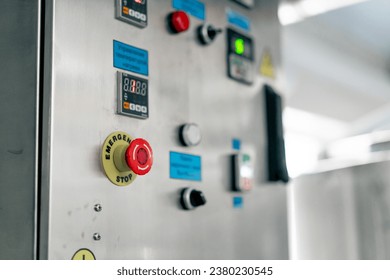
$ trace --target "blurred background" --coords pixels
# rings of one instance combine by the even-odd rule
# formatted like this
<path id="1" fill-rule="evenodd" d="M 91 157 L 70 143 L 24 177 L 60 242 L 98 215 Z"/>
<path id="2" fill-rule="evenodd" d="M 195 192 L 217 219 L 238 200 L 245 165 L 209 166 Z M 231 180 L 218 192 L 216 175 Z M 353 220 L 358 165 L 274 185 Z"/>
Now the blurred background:
<path id="1" fill-rule="evenodd" d="M 389 166 L 386 162 L 390 155 L 390 0 L 363 0 L 304 0 L 299 1 L 281 1 L 278 13 L 282 28 L 282 55 L 285 74 L 285 108 L 283 116 L 285 133 L 286 159 L 290 177 L 295 178 L 289 191 L 290 229 L 290 253 L 292 258 L 390 258 L 389 234 L 390 226 Z"/>

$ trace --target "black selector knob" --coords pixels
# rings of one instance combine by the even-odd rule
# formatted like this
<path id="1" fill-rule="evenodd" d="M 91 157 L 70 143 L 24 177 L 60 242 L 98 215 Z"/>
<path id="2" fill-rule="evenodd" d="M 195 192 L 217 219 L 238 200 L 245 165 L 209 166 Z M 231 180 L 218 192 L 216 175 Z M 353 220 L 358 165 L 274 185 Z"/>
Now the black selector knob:
<path id="1" fill-rule="evenodd" d="M 197 28 L 198 32 L 198 38 L 201 43 L 205 45 L 207 45 L 214 41 L 214 40 L 218 34 L 222 32 L 222 29 L 218 29 L 213 26 L 209 24 L 203 24 Z"/>
<path id="2" fill-rule="evenodd" d="M 189 210 L 190 210 L 203 205 L 206 204 L 206 200 L 203 192 L 192 188 L 184 188 L 181 192 L 180 202 L 183 208 Z"/>

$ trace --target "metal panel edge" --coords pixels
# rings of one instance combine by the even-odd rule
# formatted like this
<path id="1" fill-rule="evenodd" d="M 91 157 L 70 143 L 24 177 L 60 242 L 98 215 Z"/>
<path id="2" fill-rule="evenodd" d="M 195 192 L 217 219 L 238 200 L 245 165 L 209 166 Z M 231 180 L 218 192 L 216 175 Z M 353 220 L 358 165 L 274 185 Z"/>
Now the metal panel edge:
<path id="1" fill-rule="evenodd" d="M 34 190 L 35 194 L 34 203 L 35 206 L 34 211 L 34 222 L 35 226 L 34 231 L 34 254 L 33 258 L 36 259 L 38 258 L 38 244 L 39 228 L 38 224 L 39 218 L 39 182 L 40 184 L 39 175 L 40 169 L 39 165 L 40 163 L 39 156 L 41 148 L 40 142 L 40 108 L 41 96 L 40 92 L 41 86 L 41 70 L 42 72 L 41 63 L 41 40 L 42 36 L 41 27 L 42 19 L 41 21 L 42 13 L 42 0 L 38 0 L 38 4 L 37 17 L 38 21 L 37 38 L 37 57 L 36 62 L 37 66 L 36 87 L 36 93 L 37 91 L 36 100 L 36 124 L 35 147 L 35 155 L 36 153 L 35 162 L 35 172 L 36 176 L 34 180 Z"/>
<path id="2" fill-rule="evenodd" d="M 41 155 L 40 194 L 39 225 L 39 244 L 38 259 L 48 259 L 49 220 L 50 198 L 51 165 L 51 121 L 52 89 L 52 62 L 53 36 L 54 10 L 55 0 L 42 0 L 42 16 L 44 26 L 42 26 L 44 34 L 42 34 L 43 59 L 43 81 L 42 88 L 43 92 L 42 96 L 41 121 Z"/>

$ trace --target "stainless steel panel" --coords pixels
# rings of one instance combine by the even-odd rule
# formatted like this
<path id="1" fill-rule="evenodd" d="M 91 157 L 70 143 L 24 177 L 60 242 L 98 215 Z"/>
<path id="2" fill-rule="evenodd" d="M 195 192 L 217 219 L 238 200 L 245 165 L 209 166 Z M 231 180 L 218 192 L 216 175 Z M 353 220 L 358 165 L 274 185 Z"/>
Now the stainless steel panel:
<path id="1" fill-rule="evenodd" d="M 38 45 L 39 1 L 23 0 L 15 0 L 13 1 L 0 1 L 0 59 L 1 63 L 0 72 L 1 81 L 0 86 L 0 170 L 0 259 L 35 259 L 35 207 L 37 171 L 36 159 L 37 115 Z"/>
<path id="2" fill-rule="evenodd" d="M 195 29 L 202 22 L 191 16 L 191 30 L 174 36 L 166 31 L 165 16 L 172 11 L 171 1 L 148 1 L 148 27 L 140 29 L 115 19 L 115 1 L 55 0 L 53 7 L 53 37 L 52 68 L 51 96 L 45 103 L 50 105 L 47 122 L 48 152 L 44 157 L 48 170 L 44 179 L 47 201 L 45 206 L 48 223 L 43 225 L 48 236 L 42 238 L 42 258 L 57 259 L 70 259 L 79 248 L 90 248 L 99 259 L 288 259 L 286 190 L 284 186 L 266 184 L 264 173 L 265 152 L 264 103 L 260 90 L 264 80 L 257 75 L 252 86 L 243 85 L 227 78 L 226 63 L 226 37 L 220 35 L 212 45 L 206 47 L 196 43 Z M 116 70 L 113 66 L 113 40 L 117 40 L 149 51 L 149 119 L 142 120 L 116 115 Z M 107 135 L 116 130 L 126 131 L 134 137 L 143 137 L 149 141 L 154 151 L 154 165 L 150 174 L 138 178 L 130 187 L 120 188 L 110 183 L 105 176 L 100 163 L 100 148 Z M 271 49 L 275 65 L 279 70 L 279 24 L 277 20 L 277 1 L 257 1 L 254 10 L 248 10 L 231 1 L 205 1 L 207 9 L 207 21 L 218 27 L 226 27 L 225 7 L 229 6 L 252 19 L 252 35 L 256 42 L 256 70 L 259 63 L 261 51 L 266 47 Z M 232 138 L 241 138 L 243 149 L 256 159 L 255 189 L 244 195 L 244 209 L 232 209 L 232 199 L 235 194 L 231 192 L 230 156 L 233 152 L 231 145 Z M 198 183 L 169 179 L 169 150 L 202 155 L 203 181 Z M 199 188 L 205 193 L 208 203 L 195 211 L 182 211 L 177 204 L 180 188 L 188 186 Z M 177 134 L 179 125 L 188 122 L 196 122 L 202 130 L 203 138 L 199 147 L 185 148 L 179 144 Z M 93 208 L 97 202 L 103 206 L 102 212 L 94 212 Z M 100 241 L 94 241 L 92 235 L 98 232 L 102 237 Z"/>
<path id="3" fill-rule="evenodd" d="M 362 166 L 357 166 L 354 170 L 356 178 L 355 184 L 356 200 L 356 212 L 358 241 L 358 251 L 360 259 L 390 259 L 390 175 L 388 171 L 390 170 L 390 161 L 385 162 L 380 162 Z"/>
<path id="4" fill-rule="evenodd" d="M 357 244 L 357 228 L 355 216 L 353 173 L 351 169 L 344 169 L 337 172 L 327 172 L 316 174 L 303 176 L 294 180 L 290 192 L 290 204 L 289 211 L 291 211 L 290 217 L 291 233 L 291 256 L 295 259 L 358 259 Z"/>
<path id="5" fill-rule="evenodd" d="M 289 197 L 291 213 L 290 217 L 291 233 L 291 254 L 293 258 L 302 259 L 388 259 L 390 255 L 390 242 L 389 225 L 390 207 L 389 161 L 383 161 L 364 164 L 331 171 L 303 176 L 294 181 Z"/>

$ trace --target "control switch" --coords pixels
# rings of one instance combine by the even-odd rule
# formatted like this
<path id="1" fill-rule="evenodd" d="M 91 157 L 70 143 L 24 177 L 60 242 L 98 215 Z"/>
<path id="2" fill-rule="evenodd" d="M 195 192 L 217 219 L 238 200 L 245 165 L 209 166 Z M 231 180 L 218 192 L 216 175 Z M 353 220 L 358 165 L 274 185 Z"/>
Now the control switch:
<path id="1" fill-rule="evenodd" d="M 213 42 L 217 36 L 218 34 L 222 32 L 222 29 L 218 29 L 213 26 L 214 25 L 208 24 L 203 24 L 197 28 L 198 36 L 199 41 L 204 45 L 207 45 Z"/>
<path id="2" fill-rule="evenodd" d="M 240 153 L 233 155 L 233 166 L 234 170 L 233 175 L 234 176 L 233 183 L 233 189 L 236 191 L 248 191 L 252 189 L 253 185 L 253 173 L 254 173 L 252 160 L 250 156 L 247 154 L 243 153 Z"/>
<path id="3" fill-rule="evenodd" d="M 181 195 L 180 202 L 183 208 L 187 210 L 191 210 L 203 205 L 206 204 L 206 200 L 204 195 L 202 191 L 196 190 L 192 188 L 185 188 L 181 191 Z"/>

